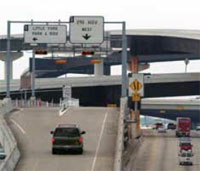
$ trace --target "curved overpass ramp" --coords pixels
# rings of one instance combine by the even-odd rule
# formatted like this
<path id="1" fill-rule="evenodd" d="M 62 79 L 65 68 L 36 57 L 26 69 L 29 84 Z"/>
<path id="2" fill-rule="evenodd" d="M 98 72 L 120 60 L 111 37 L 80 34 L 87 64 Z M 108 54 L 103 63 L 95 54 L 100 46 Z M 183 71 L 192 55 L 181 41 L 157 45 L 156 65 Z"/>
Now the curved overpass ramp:
<path id="1" fill-rule="evenodd" d="M 117 132 L 117 122 L 119 113 L 115 107 L 115 109 L 107 108 L 71 108 L 63 115 L 59 117 L 59 109 L 53 108 L 29 108 L 13 113 L 8 119 L 8 123 L 16 137 L 19 145 L 19 150 L 21 151 L 22 157 L 16 169 L 18 171 L 53 171 L 57 170 L 62 171 L 109 171 L 113 170 L 114 157 L 115 153 L 115 147 Z M 54 129 L 58 123 L 75 123 L 79 125 L 81 129 L 86 131 L 84 138 L 84 150 L 83 155 L 71 154 L 51 155 L 51 138 L 50 131 Z"/>

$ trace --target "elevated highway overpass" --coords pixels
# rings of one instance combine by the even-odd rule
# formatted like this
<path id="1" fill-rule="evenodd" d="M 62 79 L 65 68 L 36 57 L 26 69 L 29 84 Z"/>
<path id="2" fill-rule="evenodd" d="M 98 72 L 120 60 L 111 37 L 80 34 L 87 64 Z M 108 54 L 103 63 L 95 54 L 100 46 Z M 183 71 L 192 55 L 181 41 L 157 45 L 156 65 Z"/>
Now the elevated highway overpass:
<path id="1" fill-rule="evenodd" d="M 73 108 L 69 110 L 63 116 L 59 116 L 59 108 L 36 108 L 22 109 L 7 116 L 8 123 L 12 130 L 17 140 L 19 149 L 21 153 L 21 159 L 16 167 L 16 171 L 47 171 L 45 170 L 53 171 L 57 170 L 62 171 L 66 170 L 75 171 L 81 170 L 82 171 L 112 171 L 113 169 L 115 150 L 116 138 L 117 134 L 119 111 L 115 108 L 87 108 Z M 50 131 L 54 130 L 55 126 L 62 123 L 78 124 L 82 130 L 86 131 L 84 138 L 84 150 L 83 155 L 68 154 L 66 155 L 51 155 L 51 138 Z"/>
<path id="2" fill-rule="evenodd" d="M 200 73 L 174 73 L 170 74 L 144 74 L 145 92 L 145 97 L 156 97 L 169 96 L 192 95 L 196 95 L 200 94 L 199 88 L 200 84 Z M 36 79 L 35 87 L 37 90 L 54 89 L 59 89 L 63 87 L 63 85 L 68 85 L 73 88 L 100 87 L 109 87 L 114 88 L 114 86 L 121 86 L 121 76 L 100 76 L 96 77 L 90 76 L 92 77 L 78 77 L 56 78 L 40 78 Z M 25 84 L 24 88 L 21 88 L 20 80 L 11 80 L 11 91 L 20 91 L 21 89 L 25 89 L 30 90 L 30 80 Z M 6 91 L 6 82 L 2 80 L 0 83 L 0 92 L 2 93 Z M 180 92 L 180 88 L 188 91 L 182 92 L 184 91 Z M 173 91 L 174 92 L 170 92 L 169 84 Z M 163 92 L 159 91 L 161 90 L 166 90 Z M 128 82 L 127 85 L 128 87 Z"/>
<path id="3" fill-rule="evenodd" d="M 52 100 L 58 103 L 62 97 L 62 89 L 63 85 L 68 85 L 72 86 L 72 98 L 78 98 L 81 106 L 106 106 L 109 104 L 115 104 L 119 105 L 119 100 L 121 96 L 121 76 L 104 76 L 102 77 L 95 77 L 65 78 L 50 78 L 36 79 L 36 97 L 42 99 L 42 101 L 47 101 L 52 102 Z M 200 95 L 200 73 L 180 73 L 178 74 L 159 74 L 145 75 L 145 97 L 162 97 L 167 96 Z M 145 115 L 171 119 L 175 120 L 177 116 L 185 116 L 190 115 L 193 122 L 200 122 L 200 106 L 199 102 L 185 101 L 179 102 L 181 101 L 151 101 L 142 100 L 142 106 L 141 113 Z M 11 95 L 12 99 L 21 99 L 28 98 L 32 95 L 30 89 L 24 90 L 20 89 L 20 80 L 13 80 L 11 83 L 11 88 L 12 92 Z M 2 98 L 5 96 L 6 86 L 5 82 L 1 80 L 0 89 Z"/>
<path id="4" fill-rule="evenodd" d="M 199 124 L 200 122 L 200 100 L 196 99 L 188 100 L 174 100 L 172 99 L 168 100 L 158 99 L 160 100 L 148 99 L 143 99 L 141 103 L 141 114 L 143 114 L 146 116 L 151 116 L 156 117 L 165 118 L 173 120 L 176 120 L 177 117 L 190 117 L 192 121 L 193 124 Z"/>
<path id="5" fill-rule="evenodd" d="M 200 42 L 200 30 L 167 30 L 151 29 L 141 30 L 143 29 L 133 30 L 126 30 L 127 38 L 127 45 L 128 61 L 135 56 L 139 56 L 139 63 L 144 63 L 159 62 L 170 61 L 185 60 L 186 58 L 190 60 L 196 60 L 200 59 L 200 52 L 199 48 Z M 39 78 L 56 77 L 68 73 L 81 73 L 94 74 L 94 69 L 93 64 L 89 63 L 91 59 L 101 59 L 105 60 L 104 65 L 104 74 L 109 76 L 110 72 L 110 65 L 117 65 L 121 64 L 121 46 L 122 48 L 121 39 L 121 30 L 114 30 L 106 32 L 105 42 L 100 47 L 96 45 L 88 47 L 96 52 L 95 55 L 89 58 L 84 56 L 79 55 L 83 49 L 81 45 L 75 45 L 68 43 L 60 46 L 50 47 L 46 45 L 42 46 L 48 50 L 53 53 L 65 53 L 65 55 L 59 55 L 61 58 L 67 55 L 67 58 L 65 58 L 68 62 L 62 65 L 55 65 L 55 59 L 59 59 L 53 56 L 52 54 L 51 59 L 36 59 L 36 69 L 38 72 L 36 76 Z M 28 44 L 24 44 L 23 39 L 23 34 L 17 35 L 11 35 L 11 49 L 13 52 L 17 52 L 29 50 L 33 48 Z M 5 36 L 0 36 L 0 54 L 5 52 L 7 44 L 6 45 L 7 37 Z M 48 65 L 44 64 L 48 63 Z M 31 70 L 31 66 L 29 69 Z"/>

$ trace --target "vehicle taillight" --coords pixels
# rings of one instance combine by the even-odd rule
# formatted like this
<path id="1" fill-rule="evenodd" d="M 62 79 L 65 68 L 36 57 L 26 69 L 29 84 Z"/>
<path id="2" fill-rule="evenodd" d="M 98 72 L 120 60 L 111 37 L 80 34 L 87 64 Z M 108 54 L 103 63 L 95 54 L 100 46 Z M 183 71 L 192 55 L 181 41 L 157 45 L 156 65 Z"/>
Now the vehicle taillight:
<path id="1" fill-rule="evenodd" d="M 82 143 L 82 138 L 79 138 L 78 141 L 80 143 Z"/>
<path id="2" fill-rule="evenodd" d="M 55 141 L 55 139 L 53 138 L 51 140 L 53 144 Z"/>

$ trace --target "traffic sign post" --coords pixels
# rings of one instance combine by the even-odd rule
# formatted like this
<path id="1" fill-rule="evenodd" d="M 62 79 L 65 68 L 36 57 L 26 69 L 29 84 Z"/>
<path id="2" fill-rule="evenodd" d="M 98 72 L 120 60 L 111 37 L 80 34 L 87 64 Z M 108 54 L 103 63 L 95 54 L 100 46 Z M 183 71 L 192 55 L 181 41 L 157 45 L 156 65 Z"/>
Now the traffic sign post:
<path id="1" fill-rule="evenodd" d="M 32 97 L 35 97 L 35 51 L 33 48 L 32 55 L 32 67 L 31 80 L 31 85 L 32 93 Z"/>
<path id="2" fill-rule="evenodd" d="M 129 96 L 131 96 L 134 103 L 134 108 L 136 127 L 136 132 L 137 136 L 140 136 L 140 110 L 138 108 L 138 104 L 141 100 L 141 97 L 144 96 L 144 75 L 142 73 L 138 73 L 138 58 L 134 59 L 136 60 L 132 60 L 135 62 L 131 62 L 131 67 L 130 65 L 131 71 L 134 73 L 129 74 Z"/>
<path id="3" fill-rule="evenodd" d="M 11 59 L 10 55 L 11 57 L 10 51 L 10 47 L 11 31 L 11 23 L 9 20 L 7 23 L 7 49 L 6 64 L 6 69 L 7 67 L 6 72 L 6 86 L 7 84 L 6 89 L 6 98 L 10 98 L 10 62 L 11 64 L 10 57 Z"/>
<path id="4" fill-rule="evenodd" d="M 100 16 L 71 16 L 70 19 L 70 42 L 76 44 L 99 44 L 103 43 L 104 37 L 104 17 Z"/>

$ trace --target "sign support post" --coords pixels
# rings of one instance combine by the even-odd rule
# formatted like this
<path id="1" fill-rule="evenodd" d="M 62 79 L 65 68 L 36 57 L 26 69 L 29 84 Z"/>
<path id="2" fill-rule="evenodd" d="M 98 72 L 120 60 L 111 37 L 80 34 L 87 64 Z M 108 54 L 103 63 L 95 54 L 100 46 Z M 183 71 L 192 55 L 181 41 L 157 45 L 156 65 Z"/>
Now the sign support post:
<path id="1" fill-rule="evenodd" d="M 7 66 L 6 73 L 6 82 L 7 86 L 5 87 L 7 87 L 6 90 L 6 98 L 10 98 L 10 37 L 11 23 L 9 20 L 7 23 L 7 49 L 6 64 L 6 68 Z"/>
<path id="2" fill-rule="evenodd" d="M 127 95 L 127 45 L 126 30 L 126 23 L 124 22 L 122 22 L 122 86 L 121 95 L 122 97 L 126 97 Z"/>
<path id="3" fill-rule="evenodd" d="M 121 24 L 122 26 L 122 83 L 121 81 L 122 85 L 121 92 L 121 97 L 126 97 L 127 95 L 127 89 L 128 87 L 127 82 L 128 84 L 127 79 L 127 43 L 126 28 L 126 23 L 125 21 L 123 22 L 106 22 L 104 23 L 111 24 Z"/>
<path id="4" fill-rule="evenodd" d="M 129 83 L 129 96 L 132 96 L 132 103 L 134 103 L 134 111 L 136 126 L 136 132 L 137 136 L 140 136 L 140 109 L 138 109 L 139 102 L 141 102 L 141 97 L 144 96 L 144 75 L 139 73 L 138 72 L 138 56 L 135 56 L 135 57 L 131 59 L 130 67 L 132 74 L 130 74 Z"/>
<path id="5" fill-rule="evenodd" d="M 32 54 L 32 68 L 31 81 L 32 97 L 33 98 L 35 98 L 35 49 L 33 49 Z"/>

